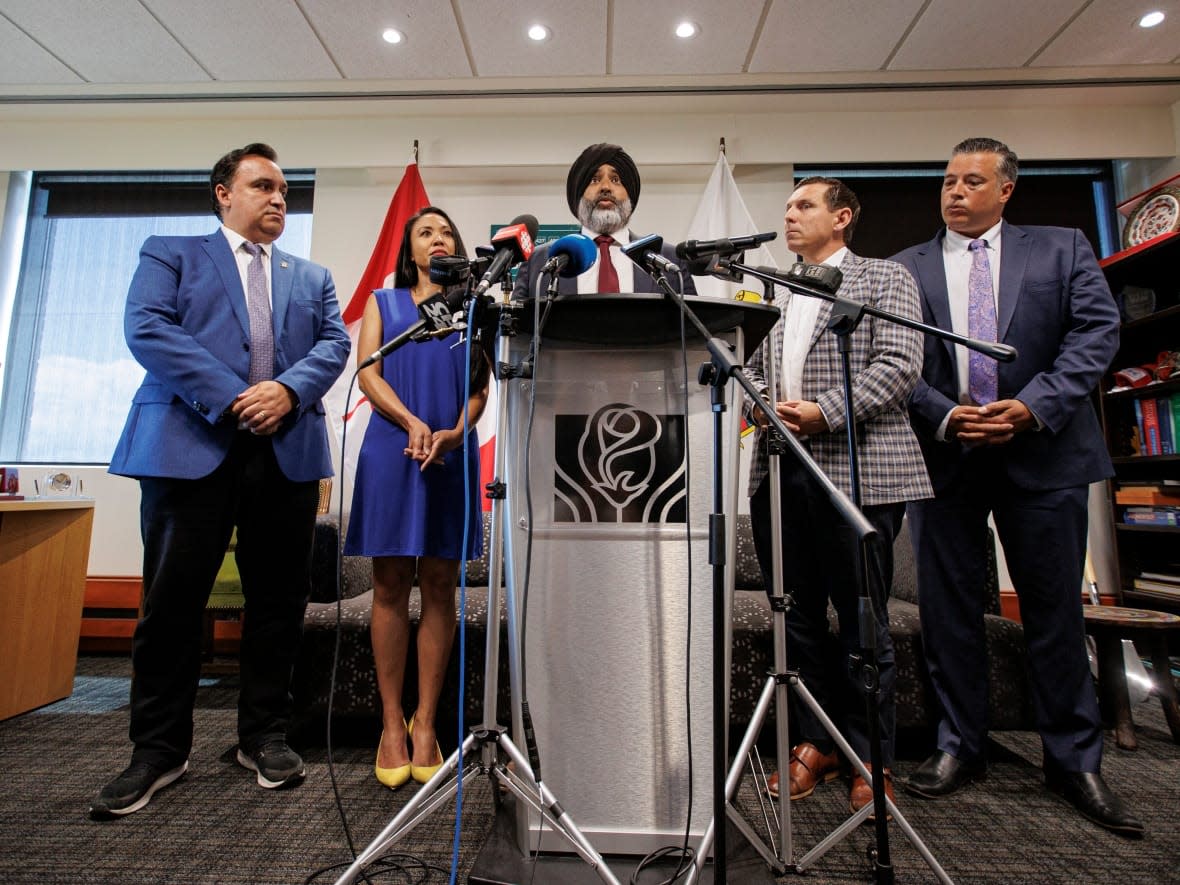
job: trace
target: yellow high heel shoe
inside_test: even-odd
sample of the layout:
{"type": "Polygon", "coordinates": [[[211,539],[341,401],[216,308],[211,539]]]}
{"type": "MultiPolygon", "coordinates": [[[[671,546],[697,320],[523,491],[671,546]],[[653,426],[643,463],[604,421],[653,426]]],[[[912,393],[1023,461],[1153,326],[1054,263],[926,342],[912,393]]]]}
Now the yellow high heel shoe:
{"type": "MultiPolygon", "coordinates": [[[[435,749],[435,753],[440,762],[436,764],[424,766],[410,765],[410,774],[415,781],[419,783],[424,784],[430,780],[439,770],[442,766],[442,755],[440,747],[436,740],[435,749]]],[[[414,722],[414,718],[412,715],[407,726],[407,734],[412,737],[412,730],[414,722]]]]}
{"type": "Polygon", "coordinates": [[[374,767],[375,776],[380,783],[391,789],[396,789],[409,781],[412,773],[412,767],[410,763],[389,768],[383,768],[379,765],[380,747],[384,737],[383,731],[379,743],[377,758],[374,767]]]}

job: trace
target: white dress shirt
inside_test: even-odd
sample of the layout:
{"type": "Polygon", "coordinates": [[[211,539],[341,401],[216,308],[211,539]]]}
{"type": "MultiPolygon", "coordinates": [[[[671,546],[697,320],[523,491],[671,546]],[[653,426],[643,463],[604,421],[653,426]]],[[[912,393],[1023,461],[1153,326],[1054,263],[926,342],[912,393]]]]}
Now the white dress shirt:
{"type": "MultiPolygon", "coordinates": [[[[634,263],[622,253],[621,247],[631,244],[629,229],[624,228],[611,234],[617,245],[612,245],[609,251],[618,279],[620,293],[634,293],[634,263]]],[[[600,258],[596,257],[594,264],[577,278],[577,291],[581,294],[598,293],[599,262],[600,258]]],[[[583,226],[581,233],[592,240],[601,235],[583,226]]],[[[594,248],[598,251],[598,243],[594,248]]]]}

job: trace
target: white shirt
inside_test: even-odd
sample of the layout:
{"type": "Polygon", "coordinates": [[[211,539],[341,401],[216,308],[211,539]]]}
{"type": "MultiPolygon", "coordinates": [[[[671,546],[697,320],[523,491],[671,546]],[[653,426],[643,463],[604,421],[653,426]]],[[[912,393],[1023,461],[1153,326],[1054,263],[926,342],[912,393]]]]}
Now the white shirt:
{"type": "MultiPolygon", "coordinates": [[[[783,316],[783,350],[781,358],[781,388],[777,396],[778,401],[802,400],[802,376],[805,362],[810,349],[818,314],[823,303],[819,298],[792,293],[788,297],[783,316]]],[[[849,250],[845,245],[824,260],[821,264],[839,268],[849,250]]]]}
{"type": "MultiPolygon", "coordinates": [[[[609,252],[619,281],[619,293],[634,293],[634,263],[622,253],[621,247],[631,244],[629,230],[625,228],[610,234],[617,245],[611,245],[609,252]]],[[[599,289],[598,282],[600,257],[596,257],[594,264],[577,278],[577,290],[579,294],[597,293],[599,289]]],[[[601,235],[583,226],[581,233],[592,240],[601,235]]],[[[596,252],[599,244],[595,243],[596,252]]]]}
{"type": "MultiPolygon", "coordinates": [[[[245,250],[241,248],[243,243],[249,242],[243,236],[223,225],[221,229],[227,240],[233,253],[241,281],[244,297],[248,297],[247,269],[253,257],[245,250]]],[[[260,244],[262,251],[262,263],[266,279],[268,300],[273,304],[271,278],[271,260],[273,244],[269,243],[260,244]]]]}

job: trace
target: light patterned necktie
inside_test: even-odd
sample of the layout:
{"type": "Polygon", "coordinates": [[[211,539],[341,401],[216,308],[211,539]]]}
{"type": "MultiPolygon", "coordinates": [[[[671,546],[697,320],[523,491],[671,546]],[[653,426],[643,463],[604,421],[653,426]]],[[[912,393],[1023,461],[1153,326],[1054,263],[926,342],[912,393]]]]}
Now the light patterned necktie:
{"type": "Polygon", "coordinates": [[[599,261],[598,292],[618,293],[619,289],[619,279],[610,254],[610,247],[614,240],[610,235],[600,235],[594,239],[599,249],[599,261]]]}
{"type": "MultiPolygon", "coordinates": [[[[972,338],[990,342],[997,341],[997,326],[994,293],[986,240],[974,239],[968,247],[972,254],[972,264],[968,280],[968,335],[972,338]]],[[[970,349],[968,369],[968,394],[975,404],[982,405],[995,401],[998,397],[998,365],[996,360],[970,349]]]]}
{"type": "Polygon", "coordinates": [[[272,325],[272,315],[265,271],[262,261],[262,247],[258,244],[246,242],[241,247],[252,256],[247,269],[247,301],[251,339],[248,381],[251,385],[274,377],[274,345],[272,325]]]}

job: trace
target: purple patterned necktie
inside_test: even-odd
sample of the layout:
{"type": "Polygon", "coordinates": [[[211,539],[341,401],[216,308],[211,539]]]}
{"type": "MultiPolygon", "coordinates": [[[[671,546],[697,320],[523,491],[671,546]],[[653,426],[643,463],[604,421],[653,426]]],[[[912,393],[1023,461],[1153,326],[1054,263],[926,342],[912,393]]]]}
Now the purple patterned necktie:
{"type": "MultiPolygon", "coordinates": [[[[974,239],[968,247],[972,255],[972,264],[968,280],[968,337],[990,342],[997,341],[997,328],[994,293],[986,240],[974,239]]],[[[995,401],[998,397],[998,366],[996,361],[971,349],[969,353],[968,376],[968,393],[974,403],[982,405],[995,401]]]]}
{"type": "Polygon", "coordinates": [[[246,242],[241,247],[252,256],[247,268],[247,301],[251,342],[248,381],[251,385],[274,378],[274,346],[271,308],[265,272],[262,261],[262,247],[258,244],[246,242]]]}

